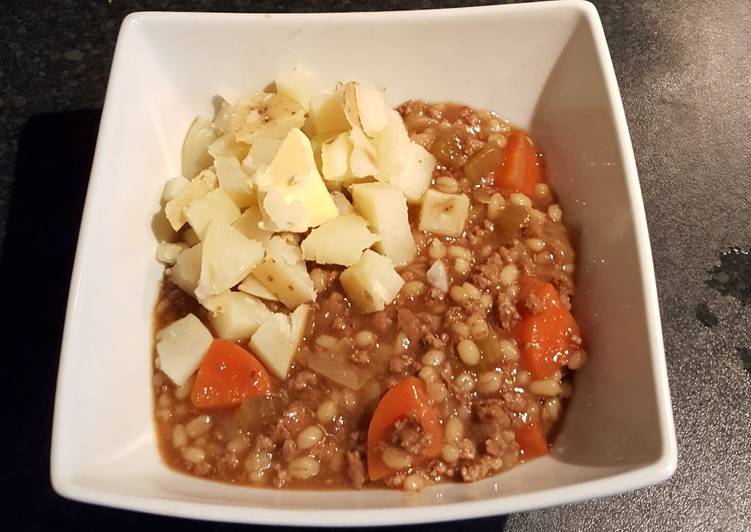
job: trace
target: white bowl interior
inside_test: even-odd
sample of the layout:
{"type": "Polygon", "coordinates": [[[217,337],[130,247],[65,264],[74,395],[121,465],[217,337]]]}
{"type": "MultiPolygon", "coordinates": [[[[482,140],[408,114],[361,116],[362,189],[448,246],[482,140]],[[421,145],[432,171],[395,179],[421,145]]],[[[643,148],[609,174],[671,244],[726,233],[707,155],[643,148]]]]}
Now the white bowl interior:
{"type": "Polygon", "coordinates": [[[593,9],[581,2],[425,13],[311,16],[145,14],[127,19],[116,54],[85,212],[64,343],[54,435],[53,480],[59,492],[84,500],[167,513],[246,521],[310,523],[311,511],[337,509],[314,524],[344,524],[406,522],[499,513],[600,495],[652,482],[668,475],[674,455],[659,325],[642,208],[627,135],[593,9]],[[552,454],[497,477],[470,485],[442,484],[416,495],[384,490],[326,492],[278,491],[230,486],[180,475],[162,465],[155,442],[150,385],[152,312],[162,268],[154,260],[155,238],[150,224],[165,180],[178,174],[182,138],[195,113],[211,114],[214,94],[231,98],[263,87],[281,70],[299,64],[316,71],[325,87],[337,80],[363,79],[385,86],[391,105],[409,98],[459,101],[495,111],[532,131],[546,152],[550,177],[578,242],[578,292],[574,305],[592,358],[576,378],[576,392],[552,454]],[[354,509],[410,508],[402,512],[362,513],[354,509]],[[274,509],[303,510],[280,518],[274,509]]]}

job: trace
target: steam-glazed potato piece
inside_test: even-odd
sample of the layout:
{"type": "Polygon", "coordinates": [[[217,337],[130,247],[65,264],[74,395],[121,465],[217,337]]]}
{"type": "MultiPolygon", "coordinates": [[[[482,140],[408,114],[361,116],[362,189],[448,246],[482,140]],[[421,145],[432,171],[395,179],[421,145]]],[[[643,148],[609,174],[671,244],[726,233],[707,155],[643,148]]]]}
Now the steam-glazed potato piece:
{"type": "Polygon", "coordinates": [[[174,265],[168,270],[167,274],[171,281],[181,288],[186,293],[193,294],[198,284],[200,276],[203,244],[199,243],[194,246],[181,252],[177,257],[174,265]]]}
{"type": "Polygon", "coordinates": [[[217,221],[210,224],[203,243],[200,280],[195,292],[199,301],[207,296],[218,294],[235,286],[247,276],[260,262],[263,258],[264,252],[263,246],[258,242],[249,240],[241,233],[226,222],[217,221]]]}
{"type": "Polygon", "coordinates": [[[375,249],[390,258],[396,266],[403,266],[414,258],[416,249],[409,222],[406,200],[401,190],[394,186],[382,183],[367,183],[352,186],[352,193],[355,210],[365,218],[369,224],[378,234],[380,239],[375,245],[375,249]]]}
{"type": "Polygon", "coordinates": [[[182,169],[182,176],[189,179],[194,177],[212,164],[212,158],[208,151],[209,146],[215,141],[216,137],[210,118],[202,116],[196,116],[189,129],[183,142],[181,163],[182,169]]]}
{"type": "Polygon", "coordinates": [[[157,343],[156,347],[159,367],[175,384],[179,386],[185,383],[192,374],[196,371],[213,340],[212,335],[203,323],[193,314],[189,314],[157,332],[156,337],[157,343]]]}
{"type": "Polygon", "coordinates": [[[309,319],[309,305],[300,305],[293,313],[288,316],[282,313],[275,313],[268,317],[251,338],[249,346],[253,352],[278,379],[285,379],[305,333],[309,319]]]}
{"type": "Polygon", "coordinates": [[[314,79],[313,73],[299,66],[279,75],[275,81],[277,93],[296,100],[306,111],[309,107],[313,91],[314,79]]]}
{"type": "Polygon", "coordinates": [[[176,196],[165,204],[164,210],[165,214],[173,229],[177,231],[188,221],[184,211],[195,201],[204,196],[217,187],[218,183],[216,175],[210,170],[205,170],[180,189],[176,196]]]}
{"type": "Polygon", "coordinates": [[[469,198],[463,194],[447,194],[431,189],[423,197],[419,221],[419,230],[436,234],[455,237],[462,235],[469,213],[469,198]]]}
{"type": "Polygon", "coordinates": [[[271,312],[262,301],[250,295],[240,292],[231,291],[227,295],[226,301],[222,308],[212,316],[211,323],[219,338],[234,340],[248,340],[252,335],[271,314],[271,312]]]}
{"type": "Polygon", "coordinates": [[[340,280],[345,291],[350,300],[357,305],[362,312],[368,313],[383,310],[385,306],[393,301],[404,283],[402,278],[395,270],[390,259],[371,250],[366,250],[358,262],[341,273],[340,280]]]}
{"type": "Polygon", "coordinates": [[[220,155],[215,158],[214,163],[220,187],[225,190],[239,208],[243,209],[255,204],[256,200],[256,196],[255,191],[252,187],[248,176],[242,169],[239,161],[234,156],[226,155],[220,155]]]}
{"type": "Polygon", "coordinates": [[[210,192],[192,203],[185,211],[185,215],[190,225],[197,234],[199,238],[204,239],[207,230],[210,223],[219,221],[229,223],[235,221],[240,215],[240,210],[232,199],[223,188],[218,188],[210,192]]]}
{"type": "Polygon", "coordinates": [[[270,93],[256,93],[241,98],[235,106],[235,111],[232,116],[232,130],[237,141],[251,144],[260,136],[282,139],[294,128],[300,128],[305,120],[305,111],[299,102],[287,96],[270,93]]]}
{"type": "Polygon", "coordinates": [[[269,242],[266,248],[266,258],[253,271],[254,277],[258,279],[261,284],[276,296],[287,308],[292,309],[303,303],[315,300],[315,292],[313,282],[307,270],[300,247],[279,236],[275,236],[269,242]]]}
{"type": "Polygon", "coordinates": [[[307,238],[302,242],[301,246],[305,260],[312,261],[322,264],[334,264],[349,266],[355,263],[360,259],[362,252],[378,240],[378,236],[370,232],[366,221],[361,216],[354,214],[341,215],[313,230],[307,238]]]}

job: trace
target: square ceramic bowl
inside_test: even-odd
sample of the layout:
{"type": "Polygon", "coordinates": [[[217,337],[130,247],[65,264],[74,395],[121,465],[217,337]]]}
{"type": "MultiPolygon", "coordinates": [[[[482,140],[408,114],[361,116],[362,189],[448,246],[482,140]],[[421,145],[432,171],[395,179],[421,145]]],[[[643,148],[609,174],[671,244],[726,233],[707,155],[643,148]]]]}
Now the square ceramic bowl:
{"type": "Polygon", "coordinates": [[[116,48],[81,229],[70,294],[58,382],[51,463],[52,482],[58,493],[72,499],[122,508],[196,518],[254,523],[332,526],[430,522],[501,514],[600,497],[653,484],[669,477],[676,466],[676,449],[650,249],[636,169],[616,81],[598,15],[592,5],[577,0],[450,10],[360,14],[226,14],[136,13],[125,18],[116,48]],[[166,179],[179,173],[179,154],[184,133],[196,113],[211,114],[214,94],[233,98],[266,85],[278,72],[299,64],[317,72],[324,83],[359,78],[385,87],[392,106],[408,98],[458,101],[497,112],[532,132],[546,154],[550,177],[578,243],[578,289],[574,312],[585,333],[592,361],[576,376],[576,391],[551,455],[474,484],[442,484],[412,495],[396,490],[332,491],[283,491],[233,486],[185,476],[167,468],[159,457],[152,418],[151,364],[152,312],[162,268],[154,259],[155,241],[150,224],[166,179]]]}

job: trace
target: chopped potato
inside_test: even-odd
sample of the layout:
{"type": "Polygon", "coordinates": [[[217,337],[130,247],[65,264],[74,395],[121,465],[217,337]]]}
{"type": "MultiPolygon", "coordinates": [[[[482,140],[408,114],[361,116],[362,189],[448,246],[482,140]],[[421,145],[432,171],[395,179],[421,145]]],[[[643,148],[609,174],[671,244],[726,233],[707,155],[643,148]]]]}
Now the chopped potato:
{"type": "Polygon", "coordinates": [[[179,386],[185,383],[188,379],[198,368],[213,339],[211,333],[195,315],[189,314],[157,332],[156,337],[157,343],[156,347],[159,367],[175,384],[179,386]]]}
{"type": "Polygon", "coordinates": [[[263,258],[264,252],[263,246],[258,242],[249,240],[241,233],[226,222],[217,221],[210,224],[205,237],[201,265],[200,281],[195,293],[199,300],[205,297],[218,294],[235,286],[247,276],[260,262],[263,258]]]}
{"type": "Polygon", "coordinates": [[[225,190],[221,188],[217,188],[192,203],[185,211],[185,215],[190,225],[199,237],[203,240],[209,225],[214,222],[220,222],[231,223],[240,217],[240,211],[236,204],[225,190]]]}
{"type": "Polygon", "coordinates": [[[354,128],[349,132],[349,137],[352,147],[349,159],[350,172],[354,177],[359,178],[373,176],[377,175],[376,156],[376,151],[370,139],[358,128],[354,128]]]}
{"type": "Polygon", "coordinates": [[[178,191],[177,196],[165,203],[164,212],[172,227],[176,232],[188,221],[184,211],[195,201],[206,195],[217,187],[218,183],[216,176],[211,170],[205,170],[178,191]]]}
{"type": "Polygon", "coordinates": [[[256,174],[255,180],[262,197],[260,204],[264,215],[264,224],[266,229],[277,231],[305,232],[308,228],[315,227],[337,216],[338,211],[317,169],[310,141],[300,130],[296,128],[290,131],[269,167],[264,171],[256,174]]]}
{"type": "Polygon", "coordinates": [[[339,211],[340,215],[345,215],[350,214],[354,212],[354,208],[350,202],[347,198],[341,191],[335,191],[331,192],[331,196],[339,211]]]}
{"type": "Polygon", "coordinates": [[[279,301],[279,299],[270,291],[251,273],[238,285],[238,290],[261,299],[272,301],[279,301]]]}
{"type": "Polygon", "coordinates": [[[327,180],[332,181],[347,181],[352,179],[349,163],[353,147],[348,133],[340,133],[339,135],[322,143],[321,152],[321,161],[323,177],[327,180]]]}
{"type": "Polygon", "coordinates": [[[196,116],[189,129],[184,140],[182,148],[182,176],[189,179],[194,177],[207,168],[212,164],[212,158],[208,151],[209,146],[215,141],[216,137],[210,118],[200,116],[196,116]]]}
{"type": "Polygon", "coordinates": [[[376,89],[369,85],[353,81],[345,84],[342,88],[343,105],[345,116],[353,129],[361,129],[368,137],[373,137],[387,126],[389,109],[386,104],[383,92],[376,89]]]}
{"type": "Polygon", "coordinates": [[[352,193],[355,210],[365,218],[373,229],[379,234],[380,241],[375,244],[375,249],[389,257],[397,267],[405,265],[413,259],[416,252],[416,248],[409,223],[406,200],[400,189],[391,185],[382,183],[367,183],[352,186],[352,193]]]}
{"type": "Polygon", "coordinates": [[[188,248],[187,244],[180,242],[175,243],[167,242],[161,242],[157,248],[157,260],[165,264],[171,265],[175,264],[178,256],[188,248]]]}
{"type": "Polygon", "coordinates": [[[285,379],[305,333],[309,319],[309,305],[299,305],[292,314],[288,316],[282,313],[274,313],[265,320],[251,338],[249,345],[254,353],[275,376],[281,379],[285,379]]]}
{"type": "Polygon", "coordinates": [[[199,243],[194,246],[181,252],[177,257],[174,265],[168,270],[168,277],[186,293],[193,294],[198,284],[200,278],[203,244],[199,243]]]}
{"type": "Polygon", "coordinates": [[[271,312],[262,301],[246,293],[230,291],[227,296],[227,302],[211,317],[211,323],[219,338],[234,340],[248,340],[252,335],[271,314],[271,312]]]}
{"type": "Polygon", "coordinates": [[[366,250],[356,264],[344,270],[340,276],[340,281],[348,297],[364,312],[368,313],[383,310],[385,306],[393,301],[404,283],[402,277],[396,272],[390,259],[371,250],[366,250]]]}
{"type": "Polygon", "coordinates": [[[284,138],[292,129],[301,127],[305,120],[305,111],[299,102],[287,96],[270,93],[255,93],[241,98],[235,106],[235,111],[232,116],[232,130],[237,141],[251,144],[259,137],[284,138]]]}
{"type": "Polygon", "coordinates": [[[250,175],[259,170],[264,169],[271,164],[283,141],[283,139],[272,138],[268,137],[257,137],[254,141],[247,155],[242,162],[242,168],[250,175]]]}
{"type": "Polygon", "coordinates": [[[244,143],[237,142],[231,133],[227,133],[215,140],[208,149],[210,155],[215,159],[220,156],[230,156],[242,161],[248,154],[250,147],[244,143]]]}
{"type": "Polygon", "coordinates": [[[447,236],[458,237],[462,235],[469,213],[469,197],[463,194],[446,194],[430,188],[423,197],[419,220],[419,230],[447,236]]]}
{"type": "Polygon", "coordinates": [[[350,266],[360,259],[362,252],[378,240],[378,236],[370,232],[366,220],[355,214],[339,216],[311,231],[310,235],[302,242],[301,246],[305,260],[312,261],[322,264],[336,264],[346,266],[350,266]]]}
{"type": "Polygon", "coordinates": [[[256,203],[256,196],[255,191],[252,187],[248,176],[242,169],[240,163],[234,156],[222,155],[216,157],[214,162],[219,183],[221,188],[224,189],[238,207],[242,209],[246,208],[256,203]]]}
{"type": "Polygon", "coordinates": [[[254,205],[244,211],[242,214],[232,225],[245,236],[249,239],[257,241],[265,246],[273,234],[272,232],[265,230],[260,227],[263,217],[258,207],[254,205]]]}
{"type": "Polygon", "coordinates": [[[175,198],[180,194],[180,192],[191,182],[183,177],[175,177],[167,181],[163,190],[162,197],[162,201],[164,205],[175,198]]]}
{"type": "Polygon", "coordinates": [[[306,110],[309,108],[313,90],[314,78],[313,73],[302,67],[296,67],[283,73],[277,77],[275,81],[277,93],[295,100],[306,110]]]}
{"type": "Polygon", "coordinates": [[[308,272],[299,247],[279,236],[275,236],[268,242],[266,257],[253,271],[253,275],[288,308],[293,309],[303,303],[315,300],[315,292],[313,282],[308,272]]]}
{"type": "Polygon", "coordinates": [[[311,101],[311,120],[316,134],[320,136],[327,135],[333,135],[348,131],[350,127],[344,112],[342,95],[340,91],[336,91],[331,94],[322,94],[313,97],[311,101]]]}

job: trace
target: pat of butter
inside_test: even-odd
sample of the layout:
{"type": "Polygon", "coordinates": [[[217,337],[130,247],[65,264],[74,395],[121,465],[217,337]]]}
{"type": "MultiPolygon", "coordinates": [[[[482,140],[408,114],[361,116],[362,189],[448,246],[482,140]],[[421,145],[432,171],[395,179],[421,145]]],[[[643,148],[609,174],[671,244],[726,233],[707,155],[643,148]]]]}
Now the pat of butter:
{"type": "Polygon", "coordinates": [[[267,169],[257,172],[255,179],[260,194],[259,203],[264,215],[264,229],[275,231],[305,232],[312,227],[316,227],[338,215],[338,210],[330,195],[318,171],[310,141],[300,129],[294,127],[286,137],[267,169]]]}

